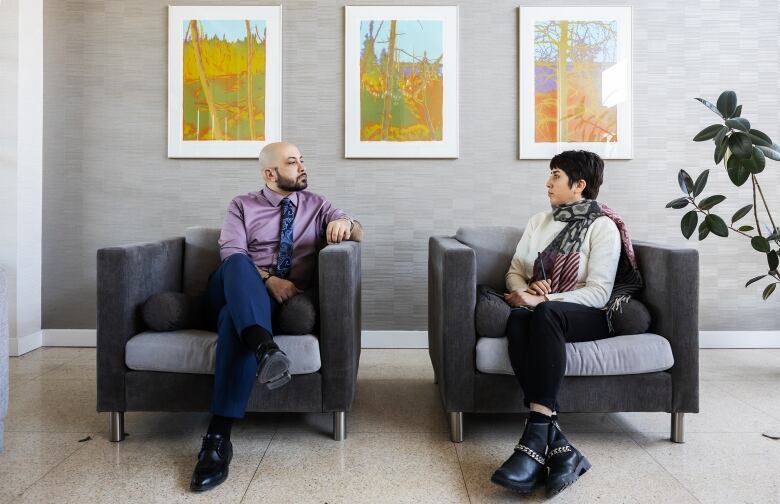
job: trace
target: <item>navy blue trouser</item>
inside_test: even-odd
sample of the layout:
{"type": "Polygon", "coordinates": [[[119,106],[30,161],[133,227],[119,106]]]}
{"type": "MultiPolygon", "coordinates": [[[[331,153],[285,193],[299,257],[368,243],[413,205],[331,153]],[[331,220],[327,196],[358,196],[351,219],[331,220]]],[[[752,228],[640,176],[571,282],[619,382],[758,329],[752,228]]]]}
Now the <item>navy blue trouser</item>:
{"type": "Polygon", "coordinates": [[[244,329],[253,325],[258,325],[272,334],[272,313],[276,311],[277,304],[270,296],[251,259],[246,255],[238,253],[229,256],[209,278],[207,292],[207,300],[212,320],[216,319],[218,337],[216,349],[214,389],[210,410],[213,414],[227,417],[240,418],[244,416],[249,397],[255,382],[257,365],[254,349],[249,348],[243,341],[240,336],[244,329]]]}

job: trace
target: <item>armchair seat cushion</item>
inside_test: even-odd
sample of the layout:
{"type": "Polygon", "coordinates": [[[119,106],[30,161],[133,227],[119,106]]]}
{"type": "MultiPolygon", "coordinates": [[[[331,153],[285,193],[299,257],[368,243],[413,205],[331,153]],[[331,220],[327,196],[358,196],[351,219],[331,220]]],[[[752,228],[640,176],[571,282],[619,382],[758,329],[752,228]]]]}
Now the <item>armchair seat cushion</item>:
{"type": "MultiPolygon", "coordinates": [[[[125,362],[128,368],[139,371],[152,371],[199,374],[214,374],[217,333],[200,330],[177,330],[179,331],[157,332],[148,331],[137,334],[128,341],[125,348],[125,362]]],[[[299,375],[317,372],[321,366],[319,343],[315,335],[275,335],[274,340],[291,360],[290,374],[299,375]]]]}
{"type": "MultiPolygon", "coordinates": [[[[650,333],[617,336],[594,341],[589,341],[566,344],[567,363],[565,376],[598,376],[621,375],[649,373],[667,370],[673,366],[674,360],[669,342],[661,336],[650,333]]],[[[476,367],[479,372],[491,374],[514,374],[509,358],[507,337],[495,338],[482,337],[478,339],[476,347],[476,367]]]]}

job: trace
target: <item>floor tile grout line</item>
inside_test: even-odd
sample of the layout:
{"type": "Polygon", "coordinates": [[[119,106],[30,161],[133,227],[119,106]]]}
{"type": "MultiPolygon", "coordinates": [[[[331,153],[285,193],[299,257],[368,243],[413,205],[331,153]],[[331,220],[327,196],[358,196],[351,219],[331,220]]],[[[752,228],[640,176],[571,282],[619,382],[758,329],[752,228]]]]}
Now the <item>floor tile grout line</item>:
{"type": "MultiPolygon", "coordinates": [[[[76,449],[57,462],[51,467],[41,476],[29,485],[22,490],[22,492],[15,496],[11,502],[16,501],[24,495],[24,493],[31,489],[31,488],[44,479],[47,475],[53,471],[58,467],[64,463],[78,452],[86,447],[87,443],[78,443],[82,446],[77,446],[76,449]]],[[[87,436],[90,436],[94,433],[86,432],[87,436]]],[[[84,435],[84,430],[79,433],[84,435]]]]}
{"type": "Polygon", "coordinates": [[[259,470],[261,464],[274,439],[275,439],[277,432],[275,431],[272,436],[267,445],[254,471],[252,476],[249,481],[245,489],[239,504],[243,503],[246,497],[246,495],[254,480],[259,470]]]}
{"type": "Polygon", "coordinates": [[[472,502],[470,495],[470,490],[469,492],[468,484],[466,480],[464,471],[462,466],[462,462],[455,443],[451,443],[452,447],[455,452],[462,478],[469,502],[471,504],[472,502]]]}
{"type": "MultiPolygon", "coordinates": [[[[668,474],[684,488],[687,493],[697,502],[702,503],[702,501],[695,495],[691,489],[681,481],[670,471],[643,446],[632,436],[629,433],[629,438],[642,450],[665,472],[668,474]]],[[[640,435],[644,432],[639,432],[640,435]]],[[[671,439],[669,442],[672,443],[671,439]]]]}

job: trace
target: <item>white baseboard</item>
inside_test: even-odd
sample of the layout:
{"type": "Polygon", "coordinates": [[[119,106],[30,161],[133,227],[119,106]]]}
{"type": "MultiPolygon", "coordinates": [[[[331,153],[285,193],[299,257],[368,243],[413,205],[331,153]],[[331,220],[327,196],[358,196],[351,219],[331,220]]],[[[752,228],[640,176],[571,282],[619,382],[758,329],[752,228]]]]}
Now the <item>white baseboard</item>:
{"type": "Polygon", "coordinates": [[[44,329],[42,346],[51,347],[96,347],[96,329],[44,329]]]}
{"type": "Polygon", "coordinates": [[[780,348],[780,331],[700,331],[699,342],[700,348],[780,348]]]}
{"type": "MultiPolygon", "coordinates": [[[[92,329],[45,329],[21,338],[9,338],[9,355],[18,356],[43,346],[50,347],[96,347],[96,331],[92,329]]],[[[780,348],[780,331],[700,331],[700,348],[780,348]]],[[[372,349],[387,348],[403,348],[428,349],[427,331],[388,331],[368,330],[362,332],[362,348],[372,349]]]]}
{"type": "Polygon", "coordinates": [[[8,339],[9,349],[9,356],[20,356],[25,354],[42,346],[42,331],[37,331],[19,338],[13,337],[8,339]]]}
{"type": "Polygon", "coordinates": [[[427,331],[380,331],[373,330],[369,331],[362,331],[362,341],[361,348],[405,348],[428,349],[428,342],[427,331]]]}

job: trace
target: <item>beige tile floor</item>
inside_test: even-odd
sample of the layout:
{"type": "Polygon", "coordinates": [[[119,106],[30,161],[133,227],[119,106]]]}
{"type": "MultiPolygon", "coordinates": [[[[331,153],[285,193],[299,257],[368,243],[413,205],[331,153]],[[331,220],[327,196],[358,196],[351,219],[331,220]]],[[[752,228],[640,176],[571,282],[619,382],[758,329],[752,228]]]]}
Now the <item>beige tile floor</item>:
{"type": "MultiPolygon", "coordinates": [[[[426,350],[363,350],[356,399],[348,420],[348,439],[340,444],[330,439],[331,415],[303,414],[252,415],[235,426],[233,438],[236,453],[227,483],[200,496],[187,491],[201,435],[208,421],[208,414],[127,413],[126,429],[131,435],[121,444],[107,442],[107,417],[95,412],[95,349],[43,348],[10,361],[10,411],[6,421],[5,452],[0,455],[0,503],[174,502],[187,501],[290,503],[463,502],[514,502],[522,499],[489,482],[490,473],[509,455],[522,427],[522,415],[466,415],[466,440],[461,444],[451,444],[426,350]]],[[[780,442],[761,436],[761,432],[780,432],[780,350],[701,350],[701,413],[686,417],[686,444],[669,443],[669,415],[651,413],[565,414],[561,422],[571,441],[589,457],[594,467],[578,483],[552,500],[559,502],[669,502],[780,503],[780,442]]],[[[541,490],[524,500],[544,501],[541,490]]]]}

